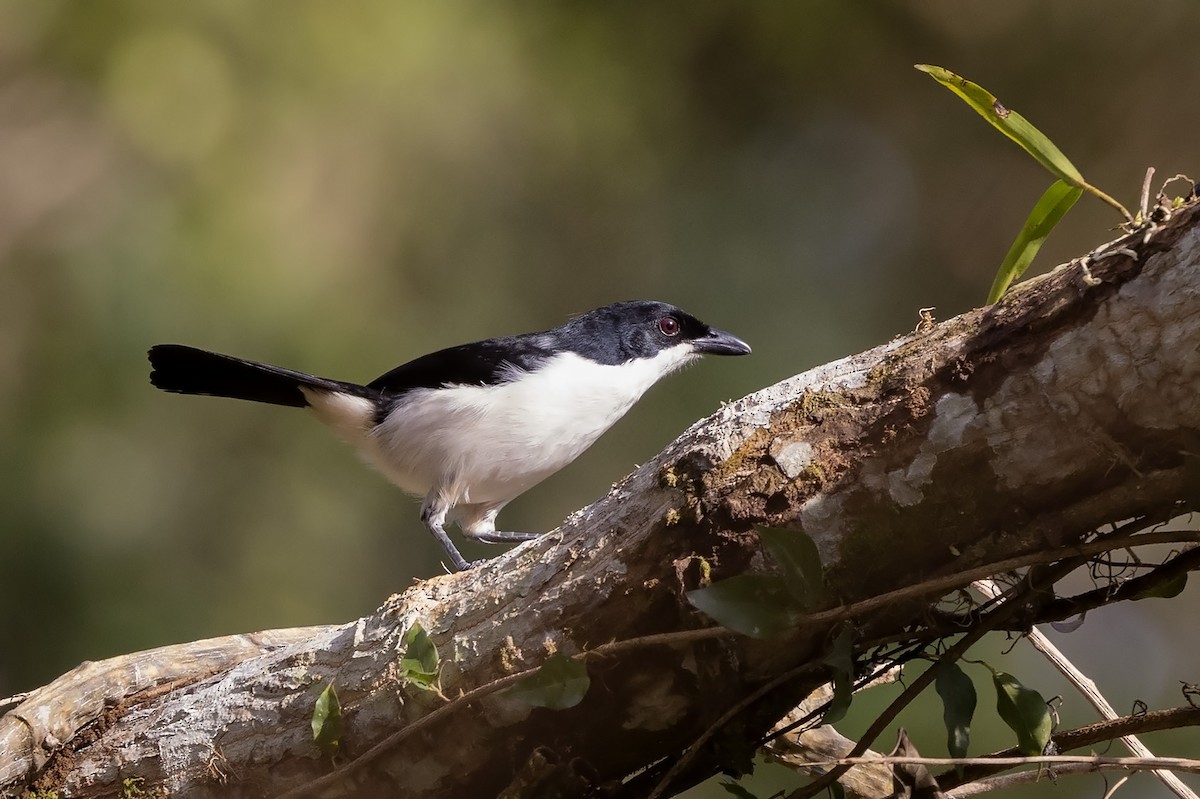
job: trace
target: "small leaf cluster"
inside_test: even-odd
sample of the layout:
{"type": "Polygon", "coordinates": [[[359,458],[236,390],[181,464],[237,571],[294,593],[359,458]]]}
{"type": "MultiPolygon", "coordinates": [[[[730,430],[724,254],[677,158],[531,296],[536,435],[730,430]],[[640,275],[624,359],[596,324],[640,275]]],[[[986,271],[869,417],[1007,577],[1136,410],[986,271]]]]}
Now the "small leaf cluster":
{"type": "Polygon", "coordinates": [[[811,538],[799,531],[768,528],[759,528],[760,541],[779,568],[780,574],[746,574],[734,576],[687,593],[688,602],[725,627],[753,638],[769,638],[791,628],[803,616],[816,608],[824,593],[824,583],[819,554],[811,538]]]}
{"type": "MultiPolygon", "coordinates": [[[[734,576],[687,593],[688,602],[725,627],[753,638],[768,638],[784,632],[818,607],[825,594],[824,578],[818,550],[810,537],[800,531],[769,528],[758,528],[760,541],[778,568],[778,574],[744,574],[734,576]]],[[[834,637],[821,660],[831,671],[834,694],[821,721],[830,725],[843,718],[852,700],[855,669],[852,630],[847,627],[834,637]]]]}
{"type": "Polygon", "coordinates": [[[519,681],[506,691],[506,695],[527,705],[555,710],[566,710],[580,703],[591,686],[585,665],[579,661],[560,654],[552,654],[536,672],[519,681]]]}
{"type": "MultiPolygon", "coordinates": [[[[1012,675],[983,664],[991,672],[996,696],[996,710],[1001,719],[1016,735],[1018,749],[1026,756],[1038,756],[1045,752],[1053,731],[1053,721],[1048,704],[1039,692],[1025,686],[1012,675]]],[[[977,704],[977,696],[973,682],[957,663],[937,663],[932,667],[939,669],[935,681],[935,688],[943,704],[943,718],[947,732],[947,747],[951,757],[960,758],[968,756],[971,724],[977,704]]]]}
{"type": "Polygon", "coordinates": [[[400,679],[405,683],[419,689],[440,693],[439,672],[439,658],[435,644],[419,623],[414,623],[405,634],[405,652],[399,661],[400,679]]]}
{"type": "MultiPolygon", "coordinates": [[[[440,694],[439,673],[440,664],[436,646],[419,623],[414,623],[406,632],[404,638],[405,650],[399,662],[400,679],[406,684],[440,694]]],[[[339,754],[344,728],[344,718],[334,682],[330,681],[316,700],[311,720],[313,741],[322,752],[331,758],[339,754]]]]}
{"type": "Polygon", "coordinates": [[[332,680],[321,693],[316,701],[311,722],[313,741],[323,753],[330,757],[335,756],[339,750],[344,729],[344,723],[339,699],[332,680]]]}
{"type": "MultiPolygon", "coordinates": [[[[740,574],[687,593],[690,603],[725,627],[754,638],[769,638],[790,628],[819,605],[825,590],[818,551],[809,536],[797,531],[763,528],[758,531],[763,545],[778,568],[778,574],[740,574]]],[[[1038,692],[1025,686],[1009,673],[998,671],[984,664],[992,672],[998,715],[1016,736],[1019,749],[1026,755],[1041,755],[1049,743],[1053,727],[1049,706],[1038,692]]],[[[973,681],[956,662],[936,663],[935,688],[943,704],[943,718],[947,732],[947,747],[952,757],[966,757],[969,749],[971,724],[978,701],[973,681]]],[[[820,723],[832,725],[843,718],[851,702],[855,671],[853,630],[847,625],[834,637],[820,661],[829,667],[835,692],[820,723]]],[[[736,796],[753,796],[737,783],[722,783],[726,791],[736,796]]]]}

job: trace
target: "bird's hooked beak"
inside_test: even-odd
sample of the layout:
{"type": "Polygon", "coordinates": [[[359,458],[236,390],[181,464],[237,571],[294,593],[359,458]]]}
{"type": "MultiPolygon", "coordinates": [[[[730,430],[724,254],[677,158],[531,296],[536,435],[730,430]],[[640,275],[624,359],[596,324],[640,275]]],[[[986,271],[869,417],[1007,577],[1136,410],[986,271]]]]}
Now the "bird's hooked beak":
{"type": "Polygon", "coordinates": [[[693,345],[695,351],[706,354],[725,355],[745,355],[751,353],[751,347],[739,338],[722,330],[712,328],[706,336],[694,340],[693,345]]]}

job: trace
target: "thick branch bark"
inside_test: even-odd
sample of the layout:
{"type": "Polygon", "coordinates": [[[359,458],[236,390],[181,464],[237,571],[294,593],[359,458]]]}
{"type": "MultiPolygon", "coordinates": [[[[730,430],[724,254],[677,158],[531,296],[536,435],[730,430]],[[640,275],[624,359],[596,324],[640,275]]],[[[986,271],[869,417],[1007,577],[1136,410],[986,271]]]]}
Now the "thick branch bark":
{"type": "MultiPolygon", "coordinates": [[[[444,706],[446,699],[402,684],[398,669],[405,631],[417,621],[431,634],[443,659],[441,685],[448,698],[542,662],[552,652],[575,654],[606,642],[710,625],[683,595],[704,582],[766,567],[753,528],[760,524],[801,529],[815,540],[823,558],[830,606],[1009,557],[1068,545],[1108,522],[1145,514],[1164,518],[1196,506],[1194,453],[1200,451],[1200,212],[1192,205],[1152,235],[1129,235],[1089,262],[1091,281],[1076,264],[1025,284],[996,306],[976,310],[870,351],[808,372],[724,406],[559,529],[469,572],[430,579],[389,600],[375,615],[339,627],[319,628],[282,647],[267,639],[185,673],[165,672],[160,679],[190,681],[119,702],[122,695],[158,682],[132,679],[112,697],[108,678],[72,688],[110,698],[92,705],[95,720],[76,736],[39,691],[0,720],[0,789],[12,791],[27,771],[49,768],[42,783],[68,796],[114,796],[126,778],[140,778],[143,792],[162,785],[173,797],[268,797],[337,771],[322,796],[495,796],[537,764],[570,763],[581,780],[607,784],[685,747],[741,697],[819,654],[829,630],[809,626],[769,642],[734,636],[646,646],[587,661],[592,687],[578,707],[563,711],[533,709],[500,692],[463,706],[358,769],[355,759],[397,730],[444,706]],[[316,694],[330,680],[337,685],[347,722],[336,767],[313,746],[310,721],[316,694]]],[[[741,743],[766,730],[823,677],[812,671],[750,706],[716,742],[741,743]]],[[[862,640],[895,634],[918,619],[928,599],[856,617],[862,640]]]]}

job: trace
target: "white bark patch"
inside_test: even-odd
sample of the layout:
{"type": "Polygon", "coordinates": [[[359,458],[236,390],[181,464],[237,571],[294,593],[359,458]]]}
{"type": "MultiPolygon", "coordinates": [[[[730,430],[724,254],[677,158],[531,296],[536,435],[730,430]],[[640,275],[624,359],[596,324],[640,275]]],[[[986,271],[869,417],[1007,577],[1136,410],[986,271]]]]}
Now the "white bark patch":
{"type": "Polygon", "coordinates": [[[771,454],[774,460],[782,472],[790,479],[795,479],[813,462],[814,449],[811,443],[804,441],[793,441],[785,443],[777,448],[773,446],[771,454]]]}
{"type": "Polygon", "coordinates": [[[844,521],[842,511],[845,499],[843,495],[822,493],[809,498],[800,507],[800,519],[803,530],[812,539],[818,550],[823,567],[827,569],[836,565],[840,555],[840,548],[844,531],[844,521]]]}
{"type": "Polygon", "coordinates": [[[901,506],[912,506],[924,500],[922,488],[930,482],[933,470],[941,455],[962,445],[968,428],[980,418],[980,412],[975,400],[971,396],[963,394],[946,394],[936,402],[929,431],[918,452],[906,466],[881,474],[880,461],[869,462],[864,466],[862,483],[873,490],[886,490],[892,501],[901,506]]]}

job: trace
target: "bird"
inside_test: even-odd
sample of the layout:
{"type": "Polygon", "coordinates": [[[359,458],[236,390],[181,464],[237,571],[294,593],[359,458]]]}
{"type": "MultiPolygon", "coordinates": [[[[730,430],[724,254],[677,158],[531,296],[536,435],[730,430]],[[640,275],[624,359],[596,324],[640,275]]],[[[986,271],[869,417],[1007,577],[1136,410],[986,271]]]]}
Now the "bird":
{"type": "Polygon", "coordinates": [[[444,550],[454,572],[474,567],[455,547],[445,528],[455,522],[465,537],[487,543],[514,543],[537,538],[539,533],[497,531],[496,516],[509,502],[576,459],[628,411],[656,382],[705,355],[749,355],[751,347],[735,335],[712,327],[670,303],[630,299],[584,312],[554,329],[482,340],[442,349],[406,362],[364,385],[327,378],[180,344],[157,344],[148,351],[151,385],[170,393],[224,397],[308,409],[393,484],[422,500],[420,518],[444,550]]]}

